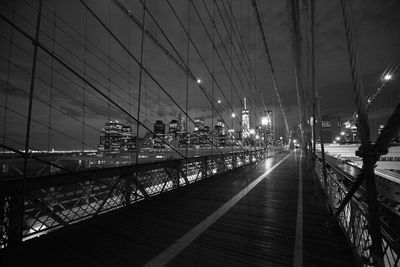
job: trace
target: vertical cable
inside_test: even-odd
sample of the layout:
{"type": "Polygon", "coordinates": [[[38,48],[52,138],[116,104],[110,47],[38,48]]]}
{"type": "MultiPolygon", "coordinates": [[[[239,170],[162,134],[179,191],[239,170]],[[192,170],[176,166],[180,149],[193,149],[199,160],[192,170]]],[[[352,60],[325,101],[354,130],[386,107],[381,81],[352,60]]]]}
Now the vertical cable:
{"type": "Polygon", "coordinates": [[[187,26],[188,24],[187,36],[186,67],[187,65],[186,78],[186,84],[185,105],[185,139],[184,137],[185,143],[185,175],[186,180],[188,179],[188,175],[189,173],[188,168],[188,164],[187,160],[188,156],[188,143],[189,139],[188,132],[188,121],[189,117],[188,112],[188,100],[189,80],[189,71],[188,73],[189,68],[189,64],[190,46],[190,4],[191,2],[189,0],[188,7],[188,19],[187,26]]]}
{"type": "MultiPolygon", "coordinates": [[[[111,37],[109,33],[108,36],[108,97],[111,98],[111,37]]],[[[111,0],[109,0],[108,21],[108,28],[111,29],[111,0]]],[[[109,101],[108,103],[108,116],[109,122],[111,119],[111,105],[109,101]]]]}
{"type": "Polygon", "coordinates": [[[278,89],[278,84],[274,66],[273,64],[272,57],[268,42],[266,32],[265,34],[260,14],[258,10],[256,1],[252,0],[252,5],[255,11],[256,15],[258,26],[260,30],[261,36],[260,38],[262,39],[267,57],[268,63],[270,67],[272,80],[275,93],[277,99],[282,113],[286,129],[287,135],[289,138],[289,127],[287,121],[286,114],[284,108],[278,89]]]}
{"type": "MultiPolygon", "coordinates": [[[[186,75],[186,94],[185,103],[186,105],[185,110],[186,114],[185,123],[185,134],[186,138],[185,143],[185,158],[187,159],[188,155],[188,144],[189,140],[188,131],[189,107],[188,108],[189,102],[188,104],[189,90],[189,72],[187,72],[186,75]]],[[[187,47],[186,64],[188,71],[190,64],[189,60],[190,54],[190,32],[191,28],[190,28],[191,8],[191,1],[189,1],[188,4],[188,19],[187,26],[188,24],[187,37],[187,47]]],[[[187,160],[186,162],[186,178],[187,180],[188,173],[187,160]]]]}
{"type": "MultiPolygon", "coordinates": [[[[214,84],[215,70],[215,49],[213,43],[214,45],[215,35],[215,2],[213,2],[212,25],[213,24],[214,26],[212,32],[212,41],[211,45],[212,51],[212,76],[213,76],[211,89],[212,91],[212,95],[211,100],[214,101],[214,90],[215,82],[214,84]]],[[[212,133],[214,130],[214,107],[213,109],[214,104],[212,101],[211,104],[212,116],[211,129],[212,133]]],[[[212,152],[211,150],[212,156],[212,164],[214,164],[214,147],[213,145],[211,146],[212,152]]],[[[215,138],[214,140],[215,134],[214,132],[212,135],[212,142],[215,143],[215,138]]]]}
{"type": "MultiPolygon", "coordinates": [[[[146,5],[146,0],[144,0],[143,4],[142,17],[142,24],[143,26],[141,34],[141,39],[140,56],[140,60],[139,81],[138,90],[137,111],[137,120],[140,121],[140,117],[141,99],[142,84],[143,74],[143,64],[144,44],[144,37],[145,25],[146,5]]],[[[136,158],[135,163],[138,164],[140,148],[139,147],[139,131],[140,125],[138,122],[136,125],[136,158]]]]}
{"type": "MultiPolygon", "coordinates": [[[[82,152],[84,152],[85,144],[84,139],[85,141],[85,110],[86,102],[85,104],[86,98],[86,82],[83,83],[82,103],[82,112],[83,116],[82,121],[82,152]]],[[[87,77],[86,68],[87,68],[86,64],[87,58],[87,33],[88,35],[87,26],[87,9],[85,9],[85,13],[84,26],[84,64],[83,75],[85,80],[87,77]]]]}
{"type": "MultiPolygon", "coordinates": [[[[132,104],[131,99],[132,97],[131,92],[132,88],[131,79],[131,59],[129,56],[128,61],[128,111],[131,115],[131,110],[132,104]]],[[[131,32],[132,31],[128,30],[128,49],[131,49],[131,32]]],[[[130,23],[130,19],[128,15],[127,17],[127,23],[128,27],[130,23]]],[[[144,28],[144,25],[143,26],[144,28]]]]}
{"type": "Polygon", "coordinates": [[[24,207],[25,198],[26,190],[26,180],[28,175],[27,170],[28,160],[29,156],[29,152],[30,134],[32,117],[33,97],[35,84],[36,72],[37,57],[41,18],[42,6],[42,0],[40,0],[39,5],[38,14],[36,24],[36,30],[35,37],[33,45],[34,45],[34,50],[32,67],[31,76],[29,97],[29,101],[27,121],[26,134],[25,142],[24,159],[23,177],[22,192],[22,196],[19,205],[20,205],[18,214],[20,217],[19,219],[20,221],[18,225],[21,228],[16,230],[18,231],[17,236],[18,240],[10,240],[10,245],[15,244],[20,244],[22,241],[22,234],[24,207]]]}
{"type": "MultiPolygon", "coordinates": [[[[233,114],[231,116],[231,127],[232,131],[231,146],[231,151],[233,154],[233,148],[235,136],[234,128],[233,123],[233,117],[235,113],[234,111],[233,114]]],[[[231,32],[229,31],[227,31],[228,37],[230,41],[230,58],[232,58],[233,50],[233,46],[231,32]]],[[[231,92],[230,90],[231,96],[231,100],[232,106],[234,105],[233,102],[233,87],[234,85],[232,80],[231,85],[231,92]]],[[[231,59],[230,61],[230,77],[232,77],[233,66],[233,62],[231,59]]],[[[241,103],[241,99],[239,102],[241,103]]],[[[232,154],[232,158],[233,160],[233,156],[232,154]]],[[[233,163],[232,161],[232,165],[233,167],[233,163]]],[[[240,114],[236,115],[239,116],[239,115],[240,114]]],[[[221,19],[223,19],[222,17],[221,19]]]]}
{"type": "MultiPolygon", "coordinates": [[[[3,137],[3,144],[6,144],[6,135],[7,121],[8,101],[8,91],[10,87],[10,82],[11,62],[11,58],[13,45],[14,27],[11,27],[10,30],[9,49],[8,53],[7,76],[6,84],[5,97],[5,105],[4,103],[5,109],[4,116],[3,137]]],[[[11,19],[12,23],[14,23],[15,15],[15,0],[13,2],[12,16],[11,19]]],[[[3,153],[5,149],[6,148],[3,148],[3,153]]]]}
{"type": "MultiPolygon", "coordinates": [[[[48,122],[48,145],[47,150],[48,154],[50,151],[51,137],[52,109],[53,94],[54,78],[54,59],[55,58],[51,57],[51,62],[50,69],[51,67],[50,82],[50,92],[48,122]]],[[[52,43],[51,52],[53,56],[55,52],[56,29],[57,25],[57,9],[58,1],[56,0],[55,3],[54,13],[53,24],[52,43]]]]}

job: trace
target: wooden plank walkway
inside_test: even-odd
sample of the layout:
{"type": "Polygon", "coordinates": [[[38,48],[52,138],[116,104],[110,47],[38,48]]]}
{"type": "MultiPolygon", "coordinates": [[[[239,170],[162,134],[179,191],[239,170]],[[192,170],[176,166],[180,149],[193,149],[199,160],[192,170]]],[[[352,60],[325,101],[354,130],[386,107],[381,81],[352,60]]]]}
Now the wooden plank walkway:
{"type": "Polygon", "coordinates": [[[18,251],[0,250],[0,266],[145,266],[156,266],[165,264],[169,266],[351,266],[357,265],[340,229],[333,229],[331,241],[324,224],[327,220],[325,202],[319,186],[313,179],[298,150],[292,154],[284,153],[275,156],[257,165],[239,170],[229,175],[208,179],[159,196],[152,200],[111,212],[26,242],[18,251]],[[303,213],[298,216],[299,177],[299,164],[302,164],[302,204],[303,213]],[[294,259],[296,239],[300,246],[294,259]],[[299,217],[304,231],[299,232],[299,217]],[[267,171],[271,171],[265,178],[259,177],[267,171]],[[253,189],[249,191],[248,185],[254,185],[253,189]],[[155,259],[162,259],[153,265],[155,259]],[[235,200],[238,195],[242,197],[235,200]]]}

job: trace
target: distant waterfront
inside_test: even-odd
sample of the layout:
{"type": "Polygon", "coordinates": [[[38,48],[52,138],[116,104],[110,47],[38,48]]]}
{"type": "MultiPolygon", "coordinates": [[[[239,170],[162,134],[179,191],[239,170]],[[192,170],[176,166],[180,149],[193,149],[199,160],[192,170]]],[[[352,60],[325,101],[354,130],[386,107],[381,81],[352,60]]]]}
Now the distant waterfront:
{"type": "MultiPolygon", "coordinates": [[[[112,167],[124,165],[134,164],[136,160],[136,153],[132,152],[109,154],[98,154],[93,151],[87,151],[83,152],[75,151],[58,151],[55,153],[31,153],[36,157],[42,160],[72,171],[81,170],[91,168],[97,168],[112,167]]],[[[15,157],[15,153],[1,156],[0,165],[2,173],[0,177],[6,177],[21,176],[23,172],[23,165],[24,161],[22,157],[15,157]]],[[[163,149],[147,148],[141,150],[139,154],[139,163],[142,163],[182,158],[178,153],[171,149],[163,149]]],[[[234,146],[236,147],[227,147],[213,148],[202,148],[196,149],[192,148],[188,148],[187,153],[187,158],[196,157],[217,155],[221,153],[225,154],[227,153],[244,151],[242,147],[234,146]]],[[[46,175],[56,173],[61,170],[56,167],[49,164],[43,163],[33,159],[29,159],[28,164],[28,175],[33,176],[46,175]]],[[[177,148],[176,150],[184,156],[186,156],[186,148],[177,148]]],[[[251,150],[262,149],[262,147],[243,147],[247,150],[251,150]]]]}

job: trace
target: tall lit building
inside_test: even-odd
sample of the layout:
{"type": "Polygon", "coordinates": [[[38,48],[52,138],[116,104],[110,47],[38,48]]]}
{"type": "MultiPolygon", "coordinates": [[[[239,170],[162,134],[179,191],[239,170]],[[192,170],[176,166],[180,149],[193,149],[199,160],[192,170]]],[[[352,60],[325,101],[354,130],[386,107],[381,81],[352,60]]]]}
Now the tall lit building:
{"type": "Polygon", "coordinates": [[[333,138],[332,136],[331,121],[329,116],[328,115],[324,115],[323,117],[322,115],[322,140],[326,143],[331,143],[333,138]]]}
{"type": "MultiPolygon", "coordinates": [[[[341,118],[336,116],[327,115],[323,115],[325,116],[322,116],[322,133],[323,141],[326,143],[337,142],[336,138],[341,136],[342,126],[347,125],[348,125],[348,122],[342,123],[341,118]]],[[[345,126],[346,128],[350,128],[350,126],[345,126]]]]}
{"type": "Polygon", "coordinates": [[[125,125],[121,123],[117,120],[113,121],[111,120],[105,123],[105,127],[101,130],[100,135],[100,142],[98,147],[98,151],[103,152],[112,152],[114,153],[123,151],[132,150],[135,146],[135,144],[131,127],[125,125]]]}
{"type": "Polygon", "coordinates": [[[154,124],[154,133],[157,135],[165,135],[165,125],[162,120],[157,120],[154,124]]]}
{"type": "Polygon", "coordinates": [[[204,119],[200,118],[196,118],[194,121],[195,125],[195,131],[199,130],[203,130],[205,125],[204,119]]]}
{"type": "Polygon", "coordinates": [[[217,123],[214,127],[214,130],[217,135],[225,135],[226,133],[225,124],[224,120],[220,119],[219,120],[218,118],[217,123]]]}
{"type": "Polygon", "coordinates": [[[250,136],[250,125],[249,110],[247,110],[246,102],[246,98],[244,98],[244,108],[242,112],[242,128],[243,134],[242,132],[242,137],[245,138],[250,136]]]}
{"type": "Polygon", "coordinates": [[[378,132],[378,136],[381,134],[384,128],[384,127],[383,123],[382,125],[379,125],[377,132],[378,132]]]}
{"type": "Polygon", "coordinates": [[[267,110],[265,116],[261,118],[261,121],[264,133],[264,138],[267,143],[271,143],[274,142],[274,133],[272,115],[272,110],[267,110]]]}
{"type": "Polygon", "coordinates": [[[155,133],[154,140],[154,147],[156,148],[160,148],[164,147],[164,144],[163,139],[165,140],[166,135],[165,134],[165,125],[162,120],[157,120],[154,124],[154,135],[155,133]]]}
{"type": "Polygon", "coordinates": [[[175,134],[179,131],[178,122],[177,120],[171,120],[169,124],[168,123],[169,129],[169,131],[167,132],[175,134]]]}
{"type": "Polygon", "coordinates": [[[185,131],[185,118],[180,115],[182,114],[179,114],[177,118],[178,124],[178,132],[180,133],[184,133],[185,131]]]}

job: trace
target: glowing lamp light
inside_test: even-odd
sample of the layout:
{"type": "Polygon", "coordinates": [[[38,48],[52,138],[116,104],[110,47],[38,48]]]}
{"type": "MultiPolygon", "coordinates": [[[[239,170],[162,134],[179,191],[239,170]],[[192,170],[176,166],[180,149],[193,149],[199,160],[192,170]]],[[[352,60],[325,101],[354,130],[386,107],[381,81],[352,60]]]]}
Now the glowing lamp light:
{"type": "Polygon", "coordinates": [[[223,101],[219,100],[217,102],[218,104],[222,104],[220,103],[223,101]]]}
{"type": "Polygon", "coordinates": [[[340,137],[338,135],[336,138],[336,141],[339,141],[340,139],[340,137]]]}
{"type": "Polygon", "coordinates": [[[258,135],[256,135],[255,138],[258,139],[261,137],[258,135]]]}
{"type": "Polygon", "coordinates": [[[293,143],[297,143],[297,140],[295,139],[294,138],[293,143]]]}
{"type": "Polygon", "coordinates": [[[384,80],[388,80],[392,79],[392,75],[390,74],[388,74],[384,76],[384,80]]]}
{"type": "Polygon", "coordinates": [[[234,118],[236,117],[235,113],[232,113],[231,117],[232,115],[232,118],[234,118]]]}
{"type": "Polygon", "coordinates": [[[261,120],[262,125],[268,125],[268,118],[266,117],[262,117],[261,120]]]}
{"type": "Polygon", "coordinates": [[[197,83],[200,84],[202,82],[200,78],[197,78],[197,83]]]}
{"type": "Polygon", "coordinates": [[[250,129],[250,134],[253,135],[255,134],[255,129],[250,129]]]}
{"type": "Polygon", "coordinates": [[[339,134],[342,136],[346,135],[345,134],[345,132],[343,131],[339,134]]]}
{"type": "Polygon", "coordinates": [[[197,127],[195,127],[194,130],[197,131],[200,129],[197,127]]]}

